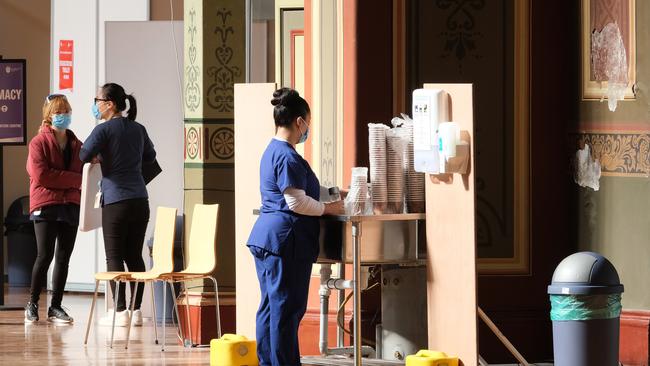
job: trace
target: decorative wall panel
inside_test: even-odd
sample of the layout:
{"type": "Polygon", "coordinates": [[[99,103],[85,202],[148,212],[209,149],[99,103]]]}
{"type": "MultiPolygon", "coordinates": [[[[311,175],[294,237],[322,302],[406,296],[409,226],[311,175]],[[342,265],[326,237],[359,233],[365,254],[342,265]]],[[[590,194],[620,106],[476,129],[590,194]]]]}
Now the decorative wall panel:
{"type": "Polygon", "coordinates": [[[234,150],[234,115],[234,84],[245,80],[245,0],[214,1],[198,0],[185,0],[185,46],[184,58],[185,62],[183,86],[184,92],[185,134],[185,167],[192,169],[207,167],[218,168],[218,164],[224,164],[224,167],[232,167],[234,150]]]}
{"type": "Polygon", "coordinates": [[[650,131],[640,132],[587,132],[572,136],[577,144],[570,144],[574,147],[581,147],[585,144],[589,145],[591,149],[592,157],[599,160],[601,164],[603,176],[642,177],[646,177],[650,176],[650,131]]]}
{"type": "Polygon", "coordinates": [[[530,118],[529,113],[530,93],[529,80],[530,14],[528,1],[511,1],[481,0],[461,1],[447,0],[425,1],[421,0],[410,3],[409,21],[408,88],[406,98],[410,105],[410,92],[428,82],[471,82],[474,86],[477,212],[476,216],[477,240],[480,273],[529,273],[530,225],[530,118]]]}
{"type": "Polygon", "coordinates": [[[197,122],[186,122],[184,131],[185,135],[185,166],[189,168],[196,167],[200,167],[206,164],[206,168],[212,164],[223,164],[230,167],[234,166],[234,124],[230,123],[216,124],[205,124],[197,122]]]}

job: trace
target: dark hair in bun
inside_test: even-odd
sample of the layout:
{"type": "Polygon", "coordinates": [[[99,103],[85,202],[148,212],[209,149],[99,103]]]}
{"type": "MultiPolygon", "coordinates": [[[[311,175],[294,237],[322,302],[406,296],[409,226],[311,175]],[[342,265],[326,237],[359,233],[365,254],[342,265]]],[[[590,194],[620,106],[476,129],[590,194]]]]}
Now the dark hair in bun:
{"type": "Polygon", "coordinates": [[[289,127],[294,119],[298,117],[306,118],[310,111],[309,105],[299,94],[296,90],[289,88],[282,88],[275,91],[271,103],[274,107],[273,115],[274,117],[276,127],[289,127]]]}

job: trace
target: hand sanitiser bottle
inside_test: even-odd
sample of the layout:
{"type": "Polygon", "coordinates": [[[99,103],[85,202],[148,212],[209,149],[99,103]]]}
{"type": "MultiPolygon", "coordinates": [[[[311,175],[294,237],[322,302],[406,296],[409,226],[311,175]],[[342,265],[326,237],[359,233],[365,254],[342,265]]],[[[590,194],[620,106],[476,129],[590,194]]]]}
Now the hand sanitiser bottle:
{"type": "Polygon", "coordinates": [[[341,200],[340,190],[339,187],[335,186],[330,188],[329,187],[328,191],[331,201],[337,201],[341,200]]]}

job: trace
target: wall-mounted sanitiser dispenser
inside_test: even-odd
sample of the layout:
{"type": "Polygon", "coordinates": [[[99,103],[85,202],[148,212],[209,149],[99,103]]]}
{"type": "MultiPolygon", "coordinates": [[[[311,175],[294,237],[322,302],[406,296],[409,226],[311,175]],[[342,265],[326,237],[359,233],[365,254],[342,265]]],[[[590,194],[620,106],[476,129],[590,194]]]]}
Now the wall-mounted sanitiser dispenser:
{"type": "Polygon", "coordinates": [[[446,100],[444,91],[440,89],[415,89],[412,95],[412,109],[414,132],[414,169],[419,172],[434,174],[440,173],[439,139],[438,138],[438,126],[440,122],[449,120],[446,100]]]}

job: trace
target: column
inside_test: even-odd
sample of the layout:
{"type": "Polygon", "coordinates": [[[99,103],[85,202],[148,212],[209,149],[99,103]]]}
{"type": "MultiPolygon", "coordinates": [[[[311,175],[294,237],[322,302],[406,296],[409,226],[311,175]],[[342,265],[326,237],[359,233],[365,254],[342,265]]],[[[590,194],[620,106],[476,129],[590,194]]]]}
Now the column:
{"type": "Polygon", "coordinates": [[[217,238],[217,268],[214,274],[219,282],[221,292],[234,291],[235,281],[234,254],[234,91],[234,84],[245,82],[245,0],[185,0],[184,5],[184,120],[185,128],[184,179],[185,183],[184,200],[186,249],[194,204],[220,204],[219,223],[217,238]]]}

